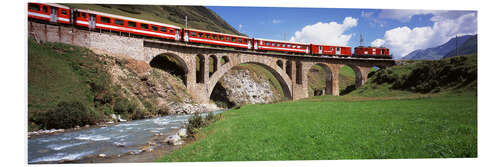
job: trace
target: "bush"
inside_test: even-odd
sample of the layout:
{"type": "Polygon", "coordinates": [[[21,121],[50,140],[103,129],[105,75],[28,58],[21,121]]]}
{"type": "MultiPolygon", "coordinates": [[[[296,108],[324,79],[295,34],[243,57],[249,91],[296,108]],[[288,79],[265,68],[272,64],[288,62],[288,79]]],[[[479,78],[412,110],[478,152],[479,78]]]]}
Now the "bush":
{"type": "Polygon", "coordinates": [[[65,128],[71,128],[77,126],[83,126],[89,124],[94,124],[100,119],[98,115],[94,112],[87,109],[82,103],[78,102],[60,102],[56,108],[45,112],[38,112],[36,118],[37,118],[36,123],[42,127],[46,129],[51,129],[56,128],[54,129],[65,128]]]}
{"type": "Polygon", "coordinates": [[[128,99],[124,98],[118,98],[115,103],[113,108],[115,113],[119,114],[123,114],[126,115],[134,113],[137,107],[138,106],[133,103],[131,103],[128,99]]]}
{"type": "Polygon", "coordinates": [[[187,121],[189,122],[188,125],[187,130],[188,136],[192,137],[197,133],[198,129],[208,126],[208,125],[221,119],[222,118],[220,114],[215,115],[213,112],[211,112],[204,118],[202,117],[200,113],[196,113],[187,121]]]}

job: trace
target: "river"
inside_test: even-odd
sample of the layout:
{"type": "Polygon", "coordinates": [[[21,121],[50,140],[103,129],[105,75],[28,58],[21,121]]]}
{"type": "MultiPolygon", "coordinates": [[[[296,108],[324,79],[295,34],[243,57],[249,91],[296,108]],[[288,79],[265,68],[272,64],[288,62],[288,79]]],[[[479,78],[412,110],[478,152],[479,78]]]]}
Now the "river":
{"type": "MultiPolygon", "coordinates": [[[[148,144],[152,138],[160,134],[164,137],[175,134],[181,128],[187,124],[188,120],[192,115],[174,115],[169,116],[124,122],[119,124],[104,127],[100,127],[45,136],[39,136],[28,139],[28,163],[58,163],[68,161],[73,161],[89,159],[103,154],[107,157],[119,156],[119,155],[140,153],[141,147],[148,144]]],[[[155,143],[155,147],[161,148],[162,143],[155,143]]],[[[217,114],[223,111],[217,111],[213,114],[217,114]]],[[[201,114],[206,115],[207,113],[201,114]]]]}

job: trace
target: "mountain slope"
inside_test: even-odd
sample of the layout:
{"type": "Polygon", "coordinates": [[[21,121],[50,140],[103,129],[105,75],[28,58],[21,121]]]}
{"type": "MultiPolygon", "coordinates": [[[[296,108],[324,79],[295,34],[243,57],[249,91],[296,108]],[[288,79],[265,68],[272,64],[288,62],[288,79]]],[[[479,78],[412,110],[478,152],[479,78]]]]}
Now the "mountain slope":
{"type": "MultiPolygon", "coordinates": [[[[477,35],[474,35],[461,45],[458,49],[458,56],[473,54],[476,54],[477,56],[477,35]]],[[[443,59],[446,58],[457,56],[456,51],[457,50],[453,50],[447,54],[443,58],[443,59]]]]}
{"type": "Polygon", "coordinates": [[[442,58],[447,55],[451,51],[456,49],[457,41],[458,39],[458,46],[460,46],[466,41],[473,36],[471,35],[464,35],[466,36],[461,36],[457,38],[453,38],[444,44],[436,47],[426,49],[422,49],[416,50],[407,55],[400,59],[407,60],[437,60],[442,58]]]}
{"type": "Polygon", "coordinates": [[[183,6],[161,5],[129,5],[107,4],[63,4],[73,8],[88,9],[108,13],[142,19],[185,27],[185,15],[188,19],[188,27],[197,29],[213,31],[239,35],[243,35],[235,29],[223,19],[210,9],[202,6],[183,6]]]}

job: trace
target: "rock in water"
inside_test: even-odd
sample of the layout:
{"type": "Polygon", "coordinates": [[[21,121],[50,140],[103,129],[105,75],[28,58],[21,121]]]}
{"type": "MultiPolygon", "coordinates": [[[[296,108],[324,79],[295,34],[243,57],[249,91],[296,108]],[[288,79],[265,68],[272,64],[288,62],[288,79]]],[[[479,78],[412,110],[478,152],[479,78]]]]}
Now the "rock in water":
{"type": "Polygon", "coordinates": [[[178,136],[183,137],[187,137],[187,129],[186,128],[183,128],[179,129],[179,131],[177,133],[178,136]]]}
{"type": "Polygon", "coordinates": [[[164,142],[165,142],[172,145],[181,145],[182,143],[180,136],[176,134],[177,135],[172,135],[167,137],[164,142]]]}

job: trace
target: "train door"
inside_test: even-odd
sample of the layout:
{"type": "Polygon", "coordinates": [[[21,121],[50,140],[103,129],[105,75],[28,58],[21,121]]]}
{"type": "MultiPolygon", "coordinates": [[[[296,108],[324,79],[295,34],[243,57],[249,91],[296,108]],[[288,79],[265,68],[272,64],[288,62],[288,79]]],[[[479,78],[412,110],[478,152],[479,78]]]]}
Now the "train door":
{"type": "Polygon", "coordinates": [[[249,38],[248,43],[248,49],[251,49],[252,47],[252,42],[249,38]]]}
{"type": "Polygon", "coordinates": [[[341,55],[341,48],[340,47],[336,47],[335,52],[336,55],[341,55]]]}
{"type": "Polygon", "coordinates": [[[318,54],[322,54],[323,48],[324,47],[320,46],[318,48],[318,54]]]}
{"type": "Polygon", "coordinates": [[[96,28],[96,15],[94,14],[88,14],[90,15],[89,18],[89,29],[93,29],[92,30],[96,28]]]}
{"type": "MultiPolygon", "coordinates": [[[[184,29],[184,38],[183,38],[185,42],[189,42],[189,38],[188,31],[184,29]]],[[[193,33],[192,31],[191,33],[193,33]]]]}
{"type": "MultiPolygon", "coordinates": [[[[259,41],[258,40],[254,40],[254,49],[257,50],[259,49],[259,43],[258,45],[259,41]]],[[[262,45],[262,40],[261,43],[262,45]]]]}
{"type": "Polygon", "coordinates": [[[175,32],[175,39],[176,41],[180,40],[180,34],[178,29],[176,29],[175,32]]]}
{"type": "Polygon", "coordinates": [[[50,22],[57,22],[57,14],[58,8],[54,7],[51,7],[50,14],[50,22]]]}

